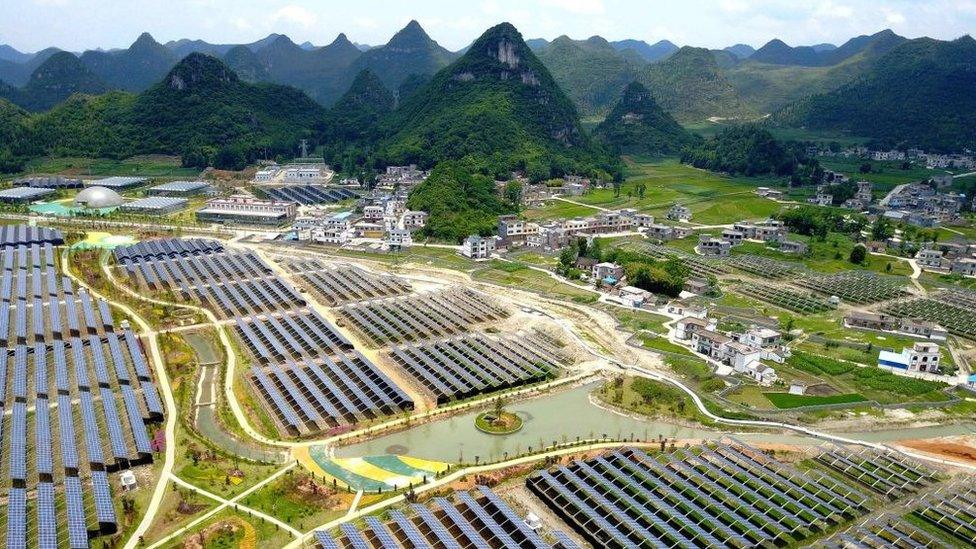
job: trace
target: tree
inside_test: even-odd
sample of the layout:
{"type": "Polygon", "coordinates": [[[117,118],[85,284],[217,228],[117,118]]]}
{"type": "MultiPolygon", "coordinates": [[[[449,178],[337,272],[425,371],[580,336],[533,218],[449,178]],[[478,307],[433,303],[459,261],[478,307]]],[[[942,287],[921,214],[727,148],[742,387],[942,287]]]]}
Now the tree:
{"type": "Polygon", "coordinates": [[[895,234],[895,228],[888,219],[880,215],[878,217],[872,225],[871,232],[872,238],[875,240],[884,241],[891,237],[895,234]]]}
{"type": "Polygon", "coordinates": [[[863,174],[867,174],[872,172],[872,165],[869,163],[863,163],[859,168],[859,172],[863,174]]]}
{"type": "Polygon", "coordinates": [[[867,250],[865,246],[858,244],[852,249],[849,257],[849,261],[854,264],[863,264],[866,259],[867,255],[867,250]]]}
{"type": "Polygon", "coordinates": [[[521,207],[523,194],[523,187],[521,182],[517,180],[511,180],[506,183],[504,191],[506,201],[517,211],[521,207]]]}

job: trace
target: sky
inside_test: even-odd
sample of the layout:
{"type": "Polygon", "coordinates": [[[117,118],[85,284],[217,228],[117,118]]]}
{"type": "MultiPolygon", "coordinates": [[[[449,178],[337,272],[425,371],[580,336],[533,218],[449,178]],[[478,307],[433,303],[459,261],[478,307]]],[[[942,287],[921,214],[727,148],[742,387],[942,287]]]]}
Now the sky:
{"type": "Polygon", "coordinates": [[[652,43],[665,38],[677,44],[717,48],[743,42],[757,47],[776,37],[792,45],[809,45],[829,42],[838,44],[856,35],[873,33],[888,28],[910,38],[925,36],[951,40],[976,29],[976,0],[415,0],[411,1],[341,0],[2,0],[0,10],[0,42],[24,51],[35,51],[52,45],[75,52],[87,49],[128,47],[144,30],[161,42],[183,38],[202,39],[212,43],[248,43],[274,32],[286,34],[297,43],[328,44],[342,31],[354,42],[380,46],[412,19],[416,19],[437,42],[454,51],[467,45],[488,27],[505,20],[514,24],[526,38],[554,38],[563,34],[582,39],[597,34],[611,40],[634,38],[652,43]]]}

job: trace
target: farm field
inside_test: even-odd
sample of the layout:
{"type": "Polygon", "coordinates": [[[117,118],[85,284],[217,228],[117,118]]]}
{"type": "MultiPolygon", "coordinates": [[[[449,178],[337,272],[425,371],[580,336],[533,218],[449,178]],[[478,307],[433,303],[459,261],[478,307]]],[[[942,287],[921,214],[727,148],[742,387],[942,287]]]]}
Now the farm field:
{"type": "Polygon", "coordinates": [[[179,157],[155,155],[133,156],[123,160],[115,160],[106,158],[54,157],[39,158],[28,163],[24,173],[50,174],[57,174],[71,176],[115,176],[119,175],[134,176],[183,178],[188,177],[197,177],[200,172],[199,168],[183,168],[179,157]]]}
{"type": "MultiPolygon", "coordinates": [[[[572,198],[574,202],[612,209],[632,208],[662,217],[673,203],[679,202],[692,209],[694,223],[708,224],[729,223],[746,218],[764,218],[781,209],[779,204],[753,194],[756,186],[777,184],[780,180],[726,176],[696,169],[679,163],[675,158],[661,160],[629,159],[626,179],[621,188],[619,197],[615,197],[613,188],[595,189],[583,196],[572,198]],[[644,198],[638,197],[637,186],[640,182],[647,186],[644,198]]],[[[597,211],[559,201],[554,201],[542,209],[526,211],[526,218],[538,220],[593,214],[597,211]]]]}
{"type": "Polygon", "coordinates": [[[885,162],[861,159],[829,158],[820,158],[823,168],[843,173],[855,181],[862,180],[874,183],[875,196],[881,198],[879,193],[886,192],[898,185],[928,179],[936,175],[945,174],[949,172],[939,169],[928,169],[924,166],[914,164],[907,170],[902,169],[902,162],[885,162]],[[871,165],[872,169],[871,173],[860,173],[860,167],[865,164],[871,165]]]}

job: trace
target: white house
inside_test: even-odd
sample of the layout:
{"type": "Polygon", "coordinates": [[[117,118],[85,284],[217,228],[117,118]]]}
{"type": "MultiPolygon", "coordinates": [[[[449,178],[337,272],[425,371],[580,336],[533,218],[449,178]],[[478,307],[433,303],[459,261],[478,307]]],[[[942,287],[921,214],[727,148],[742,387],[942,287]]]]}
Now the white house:
{"type": "Polygon", "coordinates": [[[479,235],[470,235],[463,243],[460,250],[460,254],[471,259],[484,259],[489,257],[495,252],[496,246],[495,237],[483,237],[479,235]]]}
{"type": "Polygon", "coordinates": [[[940,349],[938,344],[926,342],[915,342],[912,348],[904,348],[900,354],[889,351],[880,351],[878,359],[878,366],[901,370],[936,373],[940,370],[940,349]]]}

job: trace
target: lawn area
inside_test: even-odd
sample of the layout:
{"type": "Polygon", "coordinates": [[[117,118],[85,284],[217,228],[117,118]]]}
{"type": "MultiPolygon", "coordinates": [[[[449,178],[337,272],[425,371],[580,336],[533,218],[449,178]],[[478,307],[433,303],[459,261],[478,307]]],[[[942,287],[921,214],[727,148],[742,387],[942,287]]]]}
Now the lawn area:
{"type": "MultiPolygon", "coordinates": [[[[662,216],[673,203],[680,202],[688,206],[693,212],[693,222],[707,224],[728,223],[748,218],[764,218],[780,210],[780,205],[754,194],[755,187],[773,185],[783,182],[779,179],[762,178],[733,177],[697,169],[680,163],[674,158],[664,159],[628,159],[627,176],[620,190],[620,196],[615,198],[613,188],[595,189],[585,195],[572,199],[577,202],[613,209],[630,208],[662,216]],[[637,186],[640,182],[646,185],[646,192],[642,199],[638,195],[637,186]]],[[[526,212],[526,216],[531,219],[550,219],[594,214],[597,210],[590,210],[555,200],[542,209],[526,212]]]]}
{"type": "Polygon", "coordinates": [[[853,403],[867,401],[862,395],[854,393],[825,396],[809,395],[796,395],[788,393],[774,392],[767,392],[762,394],[779,409],[787,409],[808,406],[853,403]]]}
{"type": "Polygon", "coordinates": [[[663,337],[658,337],[644,334],[640,338],[643,347],[648,349],[685,356],[698,358],[690,350],[682,346],[675,344],[663,337]]]}
{"type": "MultiPolygon", "coordinates": [[[[599,209],[560,200],[549,200],[543,208],[525,210],[524,215],[527,219],[537,221],[543,221],[555,219],[565,219],[590,216],[599,212],[599,209]]],[[[574,201],[582,197],[569,198],[574,201]]]]}
{"type": "Polygon", "coordinates": [[[107,176],[114,175],[156,177],[199,177],[200,169],[181,167],[180,157],[156,155],[134,156],[124,160],[65,157],[54,158],[50,157],[38,158],[27,163],[25,173],[59,174],[73,176],[107,176]]]}
{"type": "Polygon", "coordinates": [[[670,318],[643,310],[635,309],[630,309],[609,305],[602,304],[597,307],[614,317],[624,330],[635,332],[644,330],[656,333],[665,334],[668,330],[662,325],[670,320],[670,318]]]}
{"type": "Polygon", "coordinates": [[[353,494],[334,489],[323,481],[314,479],[311,474],[297,469],[293,469],[268,485],[244,498],[243,504],[274,516],[300,530],[305,530],[343,515],[351,503],[353,494]]]}
{"type": "Polygon", "coordinates": [[[596,301],[598,297],[596,293],[561,282],[543,272],[532,269],[521,263],[509,263],[497,260],[493,260],[483,264],[483,267],[473,272],[471,276],[476,280],[540,293],[547,296],[567,299],[577,303],[591,303],[596,301]]]}
{"type": "Polygon", "coordinates": [[[931,178],[936,175],[948,173],[944,170],[938,169],[926,169],[924,165],[912,164],[908,171],[901,168],[903,162],[882,162],[857,158],[824,158],[819,159],[824,168],[839,172],[849,176],[854,181],[864,180],[874,183],[875,198],[880,198],[882,194],[900,184],[909,183],[931,178]],[[864,174],[860,173],[860,167],[864,164],[871,164],[872,172],[864,174]]]}
{"type": "Polygon", "coordinates": [[[640,377],[617,377],[609,381],[595,393],[599,399],[613,406],[619,407],[645,416],[667,418],[678,418],[696,421],[707,422],[704,417],[699,415],[696,407],[688,395],[676,387],[656,381],[640,377]]]}
{"type": "MultiPolygon", "coordinates": [[[[908,263],[897,259],[869,254],[863,264],[857,265],[850,263],[849,256],[856,244],[849,236],[838,233],[830,233],[825,240],[821,241],[814,238],[791,234],[789,239],[804,241],[809,244],[809,253],[803,256],[783,253],[762,243],[754,242],[745,242],[738,246],[732,248],[732,255],[748,254],[767,257],[778,260],[803,264],[812,270],[828,273],[852,270],[853,269],[868,270],[883,274],[909,276],[912,271],[908,263]],[[891,271],[887,270],[890,263],[891,271]]],[[[910,282],[906,279],[906,285],[910,282]]]]}

